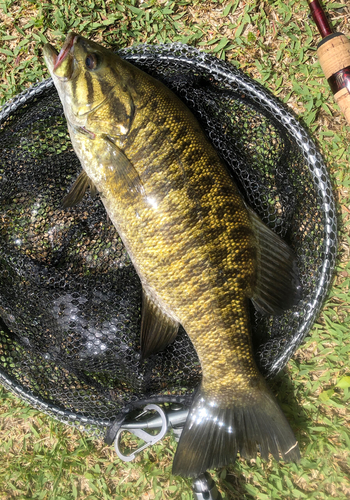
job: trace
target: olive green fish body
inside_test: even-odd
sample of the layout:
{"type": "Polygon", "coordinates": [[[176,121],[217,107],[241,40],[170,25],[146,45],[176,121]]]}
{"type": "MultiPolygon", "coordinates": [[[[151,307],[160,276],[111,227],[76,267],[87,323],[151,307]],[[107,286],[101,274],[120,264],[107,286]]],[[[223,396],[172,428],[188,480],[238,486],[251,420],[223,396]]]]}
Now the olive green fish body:
{"type": "MultiPolygon", "coordinates": [[[[245,384],[249,384],[249,373],[256,378],[256,370],[251,353],[246,298],[251,296],[255,278],[256,257],[255,242],[247,210],[229,175],[193,118],[184,106],[179,107],[173,95],[161,89],[149,96],[147,92],[138,89],[143,98],[141,108],[137,106],[128,138],[114,141],[132,163],[139,176],[144,192],[128,193],[128,187],[120,177],[114,175],[106,158],[106,141],[97,137],[93,156],[99,158],[101,165],[97,165],[88,152],[84,158],[84,168],[100,193],[108,214],[126,245],[143,285],[167,313],[183,325],[195,346],[203,368],[203,387],[217,397],[225,383],[231,386],[240,374],[245,384]],[[169,122],[162,119],[166,109],[169,122]]],[[[84,141],[91,142],[91,138],[83,136],[84,141]]],[[[81,144],[74,149],[82,150],[81,144]]]]}
{"type": "Polygon", "coordinates": [[[253,298],[260,305],[268,302],[270,295],[264,274],[260,269],[264,254],[259,241],[266,237],[272,246],[280,246],[282,254],[290,261],[290,253],[267,232],[246,207],[228,172],[187,107],[165,86],[105,49],[78,36],[70,35],[58,58],[50,46],[45,48],[45,57],[63,104],[74,148],[89,180],[97,189],[109,215],[125,245],[142,282],[145,299],[144,304],[164,321],[165,339],[161,339],[152,319],[142,329],[151,331],[146,335],[144,355],[157,351],[176,335],[178,323],[184,327],[198,354],[202,366],[203,378],[180,441],[174,464],[174,472],[186,475],[196,475],[210,467],[217,467],[235,459],[238,450],[246,457],[255,456],[258,444],[263,457],[272,452],[277,459],[280,452],[284,458],[297,459],[299,453],[292,431],[258,371],[252,355],[248,307],[248,299],[253,298]],[[267,294],[267,299],[260,299],[257,290],[267,294]],[[208,450],[203,450],[203,442],[208,444],[208,450]]]}

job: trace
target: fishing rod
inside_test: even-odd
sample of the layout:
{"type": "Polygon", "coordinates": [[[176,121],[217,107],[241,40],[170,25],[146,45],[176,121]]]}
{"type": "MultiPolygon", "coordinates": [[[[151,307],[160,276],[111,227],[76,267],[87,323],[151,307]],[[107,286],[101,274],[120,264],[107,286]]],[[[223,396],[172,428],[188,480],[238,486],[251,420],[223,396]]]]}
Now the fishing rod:
{"type": "Polygon", "coordinates": [[[336,101],[350,126],[350,41],[345,35],[339,32],[334,33],[321,6],[319,0],[308,0],[309,6],[312,16],[321,35],[322,39],[318,45],[317,52],[320,64],[336,101]]]}

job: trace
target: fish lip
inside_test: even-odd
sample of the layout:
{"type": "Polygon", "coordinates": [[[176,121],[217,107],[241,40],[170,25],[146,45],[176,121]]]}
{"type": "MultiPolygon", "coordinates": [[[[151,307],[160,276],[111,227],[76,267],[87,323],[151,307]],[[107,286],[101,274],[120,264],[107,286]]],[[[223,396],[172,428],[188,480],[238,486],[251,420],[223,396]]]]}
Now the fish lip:
{"type": "MultiPolygon", "coordinates": [[[[73,48],[79,36],[74,33],[69,33],[55,61],[54,60],[53,72],[55,72],[62,62],[67,58],[69,54],[71,54],[73,48]]],[[[70,75],[65,79],[67,79],[72,75],[70,75]]]]}
{"type": "Polygon", "coordinates": [[[52,69],[56,63],[58,55],[58,54],[57,50],[50,44],[48,43],[44,45],[44,47],[43,52],[45,61],[48,68],[51,73],[52,69]]]}

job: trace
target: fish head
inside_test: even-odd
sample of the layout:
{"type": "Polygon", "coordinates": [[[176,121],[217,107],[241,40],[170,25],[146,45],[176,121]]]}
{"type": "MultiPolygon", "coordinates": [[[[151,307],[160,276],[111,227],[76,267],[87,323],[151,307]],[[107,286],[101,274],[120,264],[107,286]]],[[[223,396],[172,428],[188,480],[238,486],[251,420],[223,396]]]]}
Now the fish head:
{"type": "Polygon", "coordinates": [[[73,128],[81,128],[86,132],[90,132],[92,137],[97,133],[108,135],[112,137],[126,135],[130,128],[134,113],[134,107],[132,95],[132,77],[126,63],[113,52],[94,42],[70,32],[59,54],[51,44],[45,44],[43,52],[45,61],[61,100],[67,120],[73,128]]]}

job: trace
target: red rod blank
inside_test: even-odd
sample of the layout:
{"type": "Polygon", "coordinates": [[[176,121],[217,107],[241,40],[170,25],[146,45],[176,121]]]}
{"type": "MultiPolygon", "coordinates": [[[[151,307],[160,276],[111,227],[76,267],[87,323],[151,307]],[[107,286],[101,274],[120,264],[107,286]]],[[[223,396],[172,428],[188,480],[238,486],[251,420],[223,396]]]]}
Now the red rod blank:
{"type": "Polygon", "coordinates": [[[319,0],[314,0],[308,3],[311,11],[312,16],[317,27],[322,37],[323,38],[324,38],[329,35],[332,34],[332,30],[329,24],[326,16],[319,2],[319,0]]]}

